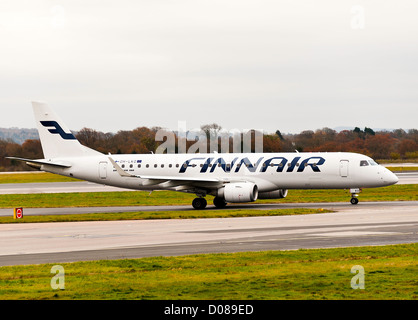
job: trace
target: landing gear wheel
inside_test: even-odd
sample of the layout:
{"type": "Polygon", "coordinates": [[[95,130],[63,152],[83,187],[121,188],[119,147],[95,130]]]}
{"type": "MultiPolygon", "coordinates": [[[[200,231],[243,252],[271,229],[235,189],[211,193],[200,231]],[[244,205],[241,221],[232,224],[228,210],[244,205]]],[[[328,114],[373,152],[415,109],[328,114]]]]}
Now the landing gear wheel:
{"type": "Polygon", "coordinates": [[[358,204],[359,201],[357,197],[360,192],[361,192],[361,188],[352,188],[350,189],[351,197],[352,197],[350,201],[351,204],[354,205],[358,204]]]}
{"type": "Polygon", "coordinates": [[[355,197],[351,198],[350,202],[352,202],[350,203],[354,205],[358,204],[359,201],[358,198],[353,198],[355,197]]]}
{"type": "Polygon", "coordinates": [[[207,204],[207,202],[205,198],[195,198],[192,203],[192,207],[193,205],[194,209],[201,210],[206,208],[207,204]]]}
{"type": "Polygon", "coordinates": [[[214,205],[219,209],[225,208],[227,204],[227,203],[224,199],[219,197],[215,197],[213,201],[214,205]]]}

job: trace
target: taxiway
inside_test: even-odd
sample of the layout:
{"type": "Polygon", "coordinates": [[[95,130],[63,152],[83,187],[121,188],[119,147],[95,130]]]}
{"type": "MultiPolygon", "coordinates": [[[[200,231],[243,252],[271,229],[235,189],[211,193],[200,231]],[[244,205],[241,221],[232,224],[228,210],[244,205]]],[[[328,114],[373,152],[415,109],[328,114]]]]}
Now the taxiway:
{"type": "MultiPolygon", "coordinates": [[[[234,218],[220,219],[154,220],[52,223],[20,224],[8,224],[0,225],[0,266],[29,264],[52,263],[107,259],[123,259],[156,256],[168,256],[209,253],[272,250],[290,250],[304,248],[321,248],[412,243],[418,242],[418,200],[399,203],[386,202],[376,203],[363,203],[359,206],[332,204],[321,204],[323,208],[336,210],[336,212],[310,215],[266,217],[234,218]]],[[[319,204],[297,204],[302,207],[311,207],[319,204]]]]}

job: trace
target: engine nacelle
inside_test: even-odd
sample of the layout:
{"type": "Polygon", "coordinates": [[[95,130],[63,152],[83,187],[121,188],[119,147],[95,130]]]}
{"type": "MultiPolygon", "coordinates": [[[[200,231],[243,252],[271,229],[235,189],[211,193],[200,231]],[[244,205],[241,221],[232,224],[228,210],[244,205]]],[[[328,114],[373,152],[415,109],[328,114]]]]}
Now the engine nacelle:
{"type": "Polygon", "coordinates": [[[218,197],[224,198],[226,202],[233,203],[248,202],[252,202],[257,200],[258,196],[258,188],[256,184],[252,183],[247,183],[232,183],[226,184],[224,188],[220,189],[218,192],[218,197]]]}
{"type": "Polygon", "coordinates": [[[261,199],[281,199],[286,197],[288,193],[288,190],[286,189],[281,189],[279,190],[278,190],[270,192],[260,192],[258,198],[261,199]]]}

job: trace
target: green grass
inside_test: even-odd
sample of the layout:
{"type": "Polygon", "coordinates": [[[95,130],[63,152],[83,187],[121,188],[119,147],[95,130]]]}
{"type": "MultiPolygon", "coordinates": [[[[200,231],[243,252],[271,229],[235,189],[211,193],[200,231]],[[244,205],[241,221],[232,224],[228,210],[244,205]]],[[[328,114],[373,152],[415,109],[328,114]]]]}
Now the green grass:
{"type": "Polygon", "coordinates": [[[0,208],[12,208],[17,206],[26,207],[42,208],[61,207],[83,207],[90,206],[94,207],[101,206],[137,206],[142,205],[146,206],[155,205],[191,205],[192,201],[195,197],[194,195],[176,192],[164,191],[151,193],[143,191],[134,192],[128,191],[126,192],[104,192],[82,193],[68,193],[46,194],[27,194],[5,195],[0,195],[0,208]]]}
{"type": "Polygon", "coordinates": [[[11,223],[30,223],[53,222],[67,222],[90,221],[105,221],[128,220],[170,219],[186,219],[209,218],[222,218],[243,217],[266,216],[294,215],[311,214],[334,212],[330,210],[318,209],[295,208],[295,209],[258,210],[257,209],[249,210],[196,210],[174,211],[156,211],[132,212],[110,213],[99,213],[67,215],[54,215],[26,216],[22,219],[15,219],[11,216],[9,217],[0,217],[0,224],[11,223]]]}
{"type": "Polygon", "coordinates": [[[314,299],[353,299],[357,300],[370,299],[418,299],[418,273],[417,244],[391,246],[283,251],[250,252],[240,253],[198,255],[175,257],[161,257],[125,260],[110,260],[61,264],[65,272],[65,290],[52,290],[50,285],[52,264],[8,267],[0,267],[0,298],[5,300],[10,299],[83,299],[87,300],[122,299],[171,299],[175,300],[186,299],[218,300],[225,299],[239,300],[314,299]],[[365,271],[365,289],[351,289],[351,280],[354,275],[350,271],[354,265],[361,265],[365,271]]]}
{"type": "MultiPolygon", "coordinates": [[[[89,206],[93,207],[104,206],[142,206],[165,205],[191,205],[194,195],[177,192],[167,191],[163,191],[153,192],[150,196],[149,192],[138,191],[138,192],[76,193],[46,194],[0,195],[0,208],[28,207],[39,208],[68,207],[84,207],[89,206]]],[[[350,194],[348,190],[289,190],[288,196],[284,199],[272,200],[258,200],[257,203],[295,203],[300,202],[304,203],[321,202],[348,202],[350,198],[350,194]]],[[[371,189],[364,189],[359,197],[360,201],[409,201],[418,200],[418,184],[412,185],[396,185],[387,187],[371,189]]],[[[211,203],[213,196],[207,196],[208,203],[211,203]]]]}

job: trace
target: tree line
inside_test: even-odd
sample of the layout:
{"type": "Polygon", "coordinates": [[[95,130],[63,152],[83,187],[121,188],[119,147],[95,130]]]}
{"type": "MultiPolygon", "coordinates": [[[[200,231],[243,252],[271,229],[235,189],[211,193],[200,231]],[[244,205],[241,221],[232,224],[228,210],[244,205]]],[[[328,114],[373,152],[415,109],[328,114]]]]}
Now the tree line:
{"type": "MultiPolygon", "coordinates": [[[[355,152],[364,154],[378,160],[418,159],[418,129],[411,129],[406,131],[402,129],[375,132],[369,128],[361,129],[357,127],[353,130],[345,130],[338,132],[329,128],[323,128],[315,131],[306,130],[296,134],[282,134],[279,130],[271,134],[262,134],[262,144],[264,152],[355,152]]],[[[157,141],[156,136],[157,132],[161,132],[161,128],[139,127],[130,131],[120,131],[116,133],[105,133],[89,128],[84,128],[76,134],[77,139],[86,146],[106,154],[144,154],[155,153],[157,148],[167,140],[157,141]]],[[[0,140],[0,171],[12,171],[31,170],[23,163],[4,159],[8,156],[13,156],[32,159],[43,159],[43,154],[40,141],[32,139],[26,140],[22,145],[9,140],[0,140]]],[[[202,131],[206,135],[207,151],[212,150],[209,145],[211,136],[220,132],[221,127],[215,124],[202,126],[202,131]]],[[[187,151],[196,141],[175,135],[175,152],[178,152],[180,143],[185,143],[187,151]]],[[[233,144],[230,140],[228,152],[234,152],[233,144]]],[[[254,153],[254,132],[252,132],[252,144],[251,149],[254,153]]],[[[219,138],[219,152],[226,150],[222,148],[221,138],[219,138]]],[[[232,135],[226,138],[232,140],[232,135]]],[[[240,141],[244,143],[245,138],[240,141]]]]}

